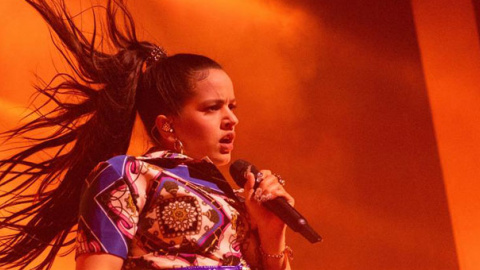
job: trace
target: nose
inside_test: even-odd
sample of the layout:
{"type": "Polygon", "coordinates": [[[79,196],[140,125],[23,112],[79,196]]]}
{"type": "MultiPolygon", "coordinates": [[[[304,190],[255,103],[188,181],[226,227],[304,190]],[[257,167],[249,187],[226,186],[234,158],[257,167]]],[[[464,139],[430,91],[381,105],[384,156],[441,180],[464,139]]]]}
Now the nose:
{"type": "Polygon", "coordinates": [[[239,123],[239,120],[231,109],[227,109],[227,113],[222,122],[222,129],[229,130],[233,130],[235,126],[239,123]]]}

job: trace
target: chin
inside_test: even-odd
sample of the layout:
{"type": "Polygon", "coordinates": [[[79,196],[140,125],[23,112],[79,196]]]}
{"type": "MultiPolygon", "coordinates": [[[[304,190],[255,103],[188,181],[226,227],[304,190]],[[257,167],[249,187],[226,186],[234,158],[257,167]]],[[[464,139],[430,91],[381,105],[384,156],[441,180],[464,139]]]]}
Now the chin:
{"type": "Polygon", "coordinates": [[[228,164],[230,162],[231,158],[231,154],[219,154],[221,155],[216,155],[216,156],[211,158],[212,162],[217,166],[224,166],[228,164]]]}

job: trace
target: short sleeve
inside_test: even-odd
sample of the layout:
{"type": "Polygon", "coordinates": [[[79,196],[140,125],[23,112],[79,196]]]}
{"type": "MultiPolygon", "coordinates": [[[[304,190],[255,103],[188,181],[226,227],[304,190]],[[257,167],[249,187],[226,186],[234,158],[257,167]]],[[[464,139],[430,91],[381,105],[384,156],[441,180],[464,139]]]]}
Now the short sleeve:
{"type": "Polygon", "coordinates": [[[126,177],[124,171],[125,165],[128,161],[129,156],[119,156],[108,161],[98,164],[86,180],[85,186],[82,193],[79,212],[79,216],[77,236],[76,257],[88,253],[105,253],[115,255],[126,260],[131,240],[136,233],[139,214],[142,206],[140,196],[145,195],[138,191],[138,187],[135,182],[126,177]]]}

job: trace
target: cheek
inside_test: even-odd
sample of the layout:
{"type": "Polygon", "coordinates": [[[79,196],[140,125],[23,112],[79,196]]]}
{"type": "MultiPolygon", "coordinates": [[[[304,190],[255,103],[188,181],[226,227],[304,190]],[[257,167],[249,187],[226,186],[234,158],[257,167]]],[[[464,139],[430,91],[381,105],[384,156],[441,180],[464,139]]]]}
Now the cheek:
{"type": "Polygon", "coordinates": [[[203,141],[208,137],[209,131],[208,133],[208,128],[203,125],[196,123],[193,124],[189,126],[189,130],[187,132],[190,134],[186,135],[193,141],[203,141]]]}
{"type": "Polygon", "coordinates": [[[200,117],[192,118],[188,121],[184,121],[182,124],[183,137],[191,142],[206,142],[210,138],[214,137],[215,131],[208,120],[200,117]]]}

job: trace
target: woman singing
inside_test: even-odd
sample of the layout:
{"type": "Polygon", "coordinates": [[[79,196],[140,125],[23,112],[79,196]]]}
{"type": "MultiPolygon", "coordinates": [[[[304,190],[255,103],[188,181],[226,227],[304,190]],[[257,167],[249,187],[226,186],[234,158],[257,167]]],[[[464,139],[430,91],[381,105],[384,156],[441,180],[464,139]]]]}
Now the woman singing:
{"type": "Polygon", "coordinates": [[[285,244],[285,224],[262,206],[261,202],[281,196],[293,205],[293,198],[285,191],[280,178],[265,169],[255,176],[248,172],[244,193],[239,194],[229,186],[217,168],[230,162],[238,121],[234,111],[236,103],[232,82],[220,65],[206,56],[190,54],[167,55],[162,48],[152,43],[137,40],[133,19],[122,1],[109,0],[106,7],[105,33],[84,33],[75,24],[63,2],[48,3],[42,0],[28,0],[59,38],[55,44],[72,68],[72,74],[58,73],[46,87],[36,87],[40,94],[48,98],[45,107],[55,104],[53,109],[20,127],[4,133],[8,139],[29,138],[32,143],[1,162],[0,186],[16,186],[0,196],[6,199],[1,208],[0,228],[10,231],[1,239],[0,267],[29,266],[43,251],[48,254],[34,269],[50,268],[60,248],[75,243],[77,269],[258,269],[289,269],[290,250],[285,244]],[[137,112],[155,147],[142,156],[126,156],[137,112]],[[255,178],[261,181],[257,189],[253,189],[255,178]],[[35,194],[28,193],[27,188],[37,187],[35,194]],[[108,44],[108,51],[98,44],[108,44]],[[44,130],[54,130],[46,136],[44,130]],[[69,234],[76,231],[76,238],[69,234]]]}

